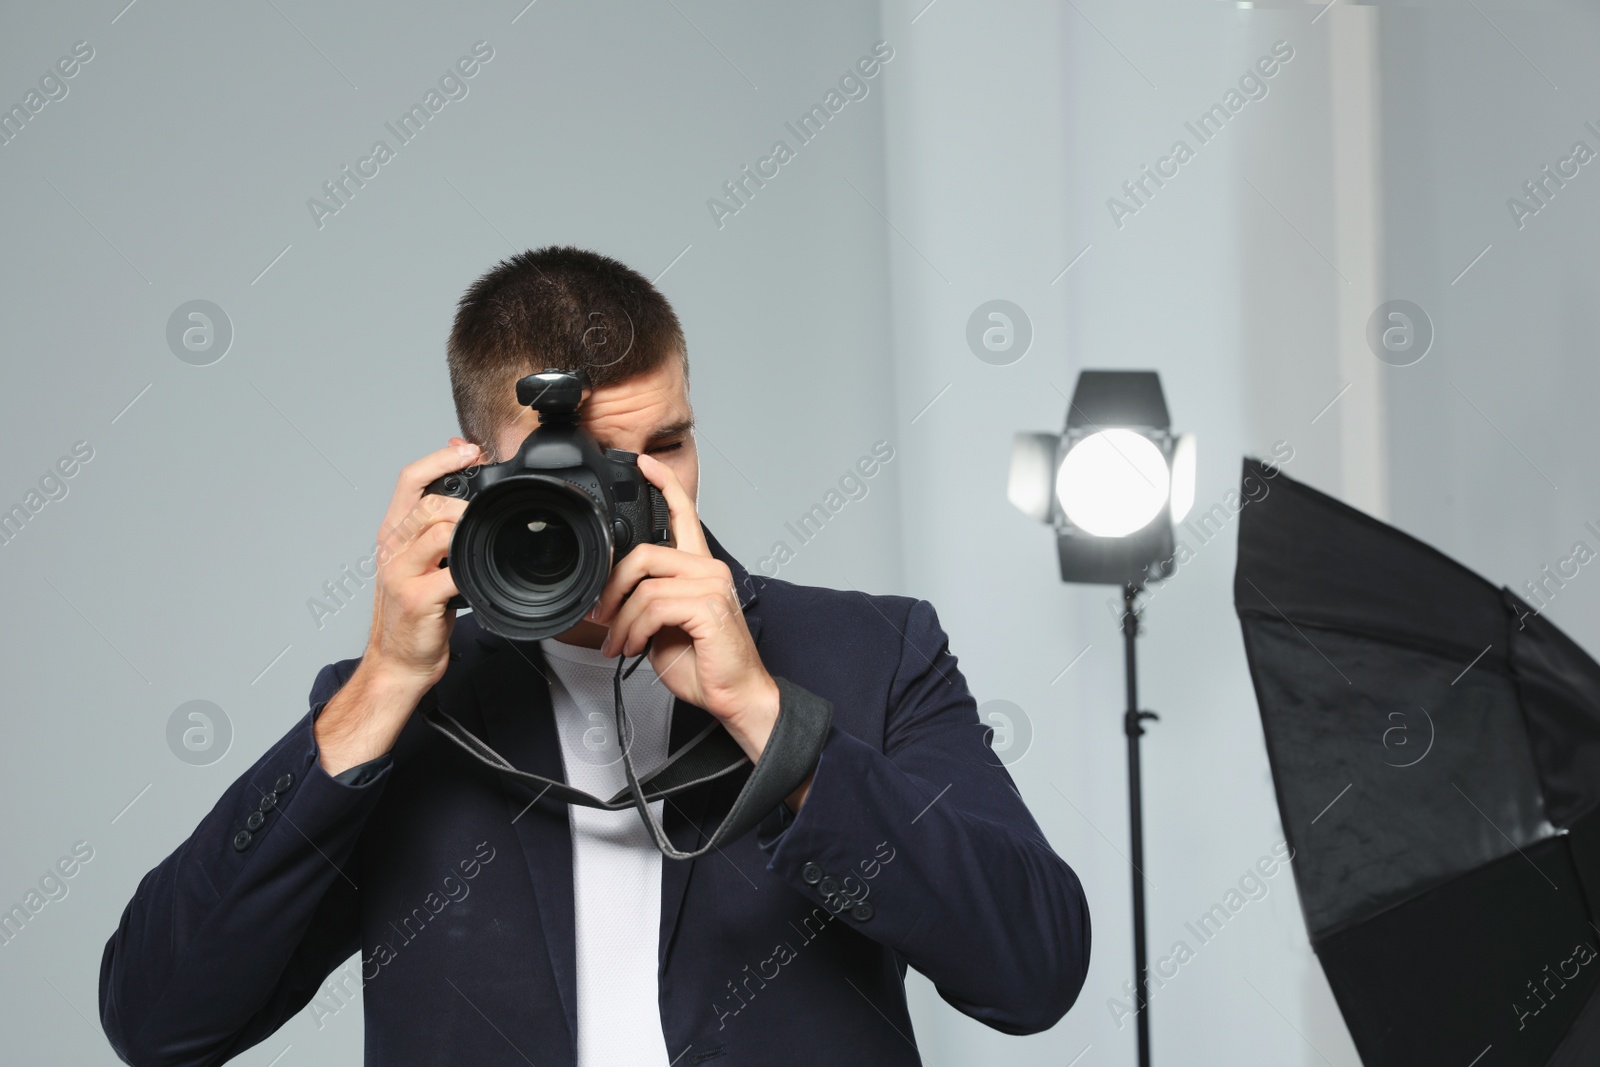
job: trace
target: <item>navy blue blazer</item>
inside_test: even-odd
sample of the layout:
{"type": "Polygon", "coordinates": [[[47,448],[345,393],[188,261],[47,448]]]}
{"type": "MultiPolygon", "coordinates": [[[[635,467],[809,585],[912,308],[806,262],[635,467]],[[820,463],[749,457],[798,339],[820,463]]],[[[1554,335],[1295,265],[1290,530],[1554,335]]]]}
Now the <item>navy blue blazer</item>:
{"type": "MultiPolygon", "coordinates": [[[[865,1063],[919,1064],[905,997],[904,970],[916,967],[956,1009],[1005,1033],[1026,1034],[1054,1026],[1076,999],[1088,965],[1091,923],[1078,877],[1047,843],[997,758],[932,607],[924,601],[826,590],[750,575],[712,540],[746,599],[746,620],[768,671],[832,702],[836,712],[806,801],[796,816],[780,806],[756,831],[697,861],[662,861],[659,955],[659,1015],[673,1065],[865,1063]]],[[[310,1002],[327,1012],[342,1001],[323,981],[353,954],[360,954],[367,1065],[575,1064],[576,1001],[573,875],[568,810],[474,762],[416,717],[404,728],[390,760],[360,785],[341,784],[320,769],[311,723],[359,661],[325,666],[312,687],[310,712],[229,788],[186,841],[144,878],[104,951],[99,992],[102,1023],[118,1055],[137,1067],[221,1064],[268,1036],[310,1002]]],[[[439,704],[520,768],[561,779],[561,757],[538,647],[489,635],[467,614],[455,623],[450,667],[436,688],[439,704]]],[[[731,805],[741,774],[684,793],[666,805],[666,827],[680,850],[701,845],[731,805]]],[[[711,721],[706,711],[677,700],[670,725],[674,750],[711,721]]]]}

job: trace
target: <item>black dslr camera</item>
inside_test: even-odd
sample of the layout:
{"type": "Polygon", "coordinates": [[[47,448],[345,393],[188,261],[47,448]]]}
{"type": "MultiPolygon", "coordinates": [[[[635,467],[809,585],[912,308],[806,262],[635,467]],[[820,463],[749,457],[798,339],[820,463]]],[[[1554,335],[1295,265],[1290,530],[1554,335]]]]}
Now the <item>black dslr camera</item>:
{"type": "Polygon", "coordinates": [[[541,422],[507,461],[448,474],[429,484],[424,491],[470,501],[454,532],[447,560],[461,597],[451,600],[451,607],[471,606],[484,628],[513,640],[532,641],[560,634],[581,620],[598,600],[614,564],[638,544],[667,542],[669,511],[664,497],[638,470],[636,452],[601,448],[577,423],[585,378],[579,373],[548,369],[517,381],[517,402],[537,409],[541,422]]]}

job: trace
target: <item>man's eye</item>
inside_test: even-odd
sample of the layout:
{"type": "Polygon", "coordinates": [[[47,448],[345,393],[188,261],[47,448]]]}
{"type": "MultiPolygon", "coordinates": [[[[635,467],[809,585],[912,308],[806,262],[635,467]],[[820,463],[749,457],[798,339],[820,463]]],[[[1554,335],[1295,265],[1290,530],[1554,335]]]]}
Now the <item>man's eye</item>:
{"type": "Polygon", "coordinates": [[[681,441],[671,443],[652,446],[646,451],[650,454],[668,453],[681,449],[683,442],[681,441]]]}

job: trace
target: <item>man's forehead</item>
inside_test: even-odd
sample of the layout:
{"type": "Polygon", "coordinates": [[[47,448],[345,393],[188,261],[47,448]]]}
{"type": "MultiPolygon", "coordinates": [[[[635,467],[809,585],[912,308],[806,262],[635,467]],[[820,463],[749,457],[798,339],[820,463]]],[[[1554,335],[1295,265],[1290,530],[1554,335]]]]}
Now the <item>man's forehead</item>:
{"type": "Polygon", "coordinates": [[[608,434],[652,438],[676,430],[680,432],[692,424],[692,416],[679,382],[652,380],[658,376],[649,375],[587,391],[579,410],[583,426],[599,439],[608,434]]]}
{"type": "Polygon", "coordinates": [[[653,413],[620,414],[597,419],[583,418],[581,426],[603,446],[638,451],[653,443],[689,432],[693,427],[693,419],[685,413],[668,410],[660,419],[653,413]]]}

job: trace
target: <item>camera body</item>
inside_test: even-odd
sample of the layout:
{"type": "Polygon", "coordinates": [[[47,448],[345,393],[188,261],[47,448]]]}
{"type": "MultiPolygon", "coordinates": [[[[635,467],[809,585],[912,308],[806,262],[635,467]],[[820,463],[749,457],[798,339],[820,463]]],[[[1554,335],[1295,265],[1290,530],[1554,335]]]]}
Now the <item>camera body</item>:
{"type": "Polygon", "coordinates": [[[569,630],[596,604],[614,564],[639,544],[667,542],[669,509],[663,496],[639,471],[636,453],[602,447],[580,427],[577,413],[585,381],[581,372],[546,370],[517,381],[517,402],[537,409],[541,422],[506,461],[450,473],[429,484],[423,492],[469,500],[453,535],[447,561],[461,596],[450,601],[452,607],[471,606],[484,628],[516,641],[539,640],[569,630]]]}

